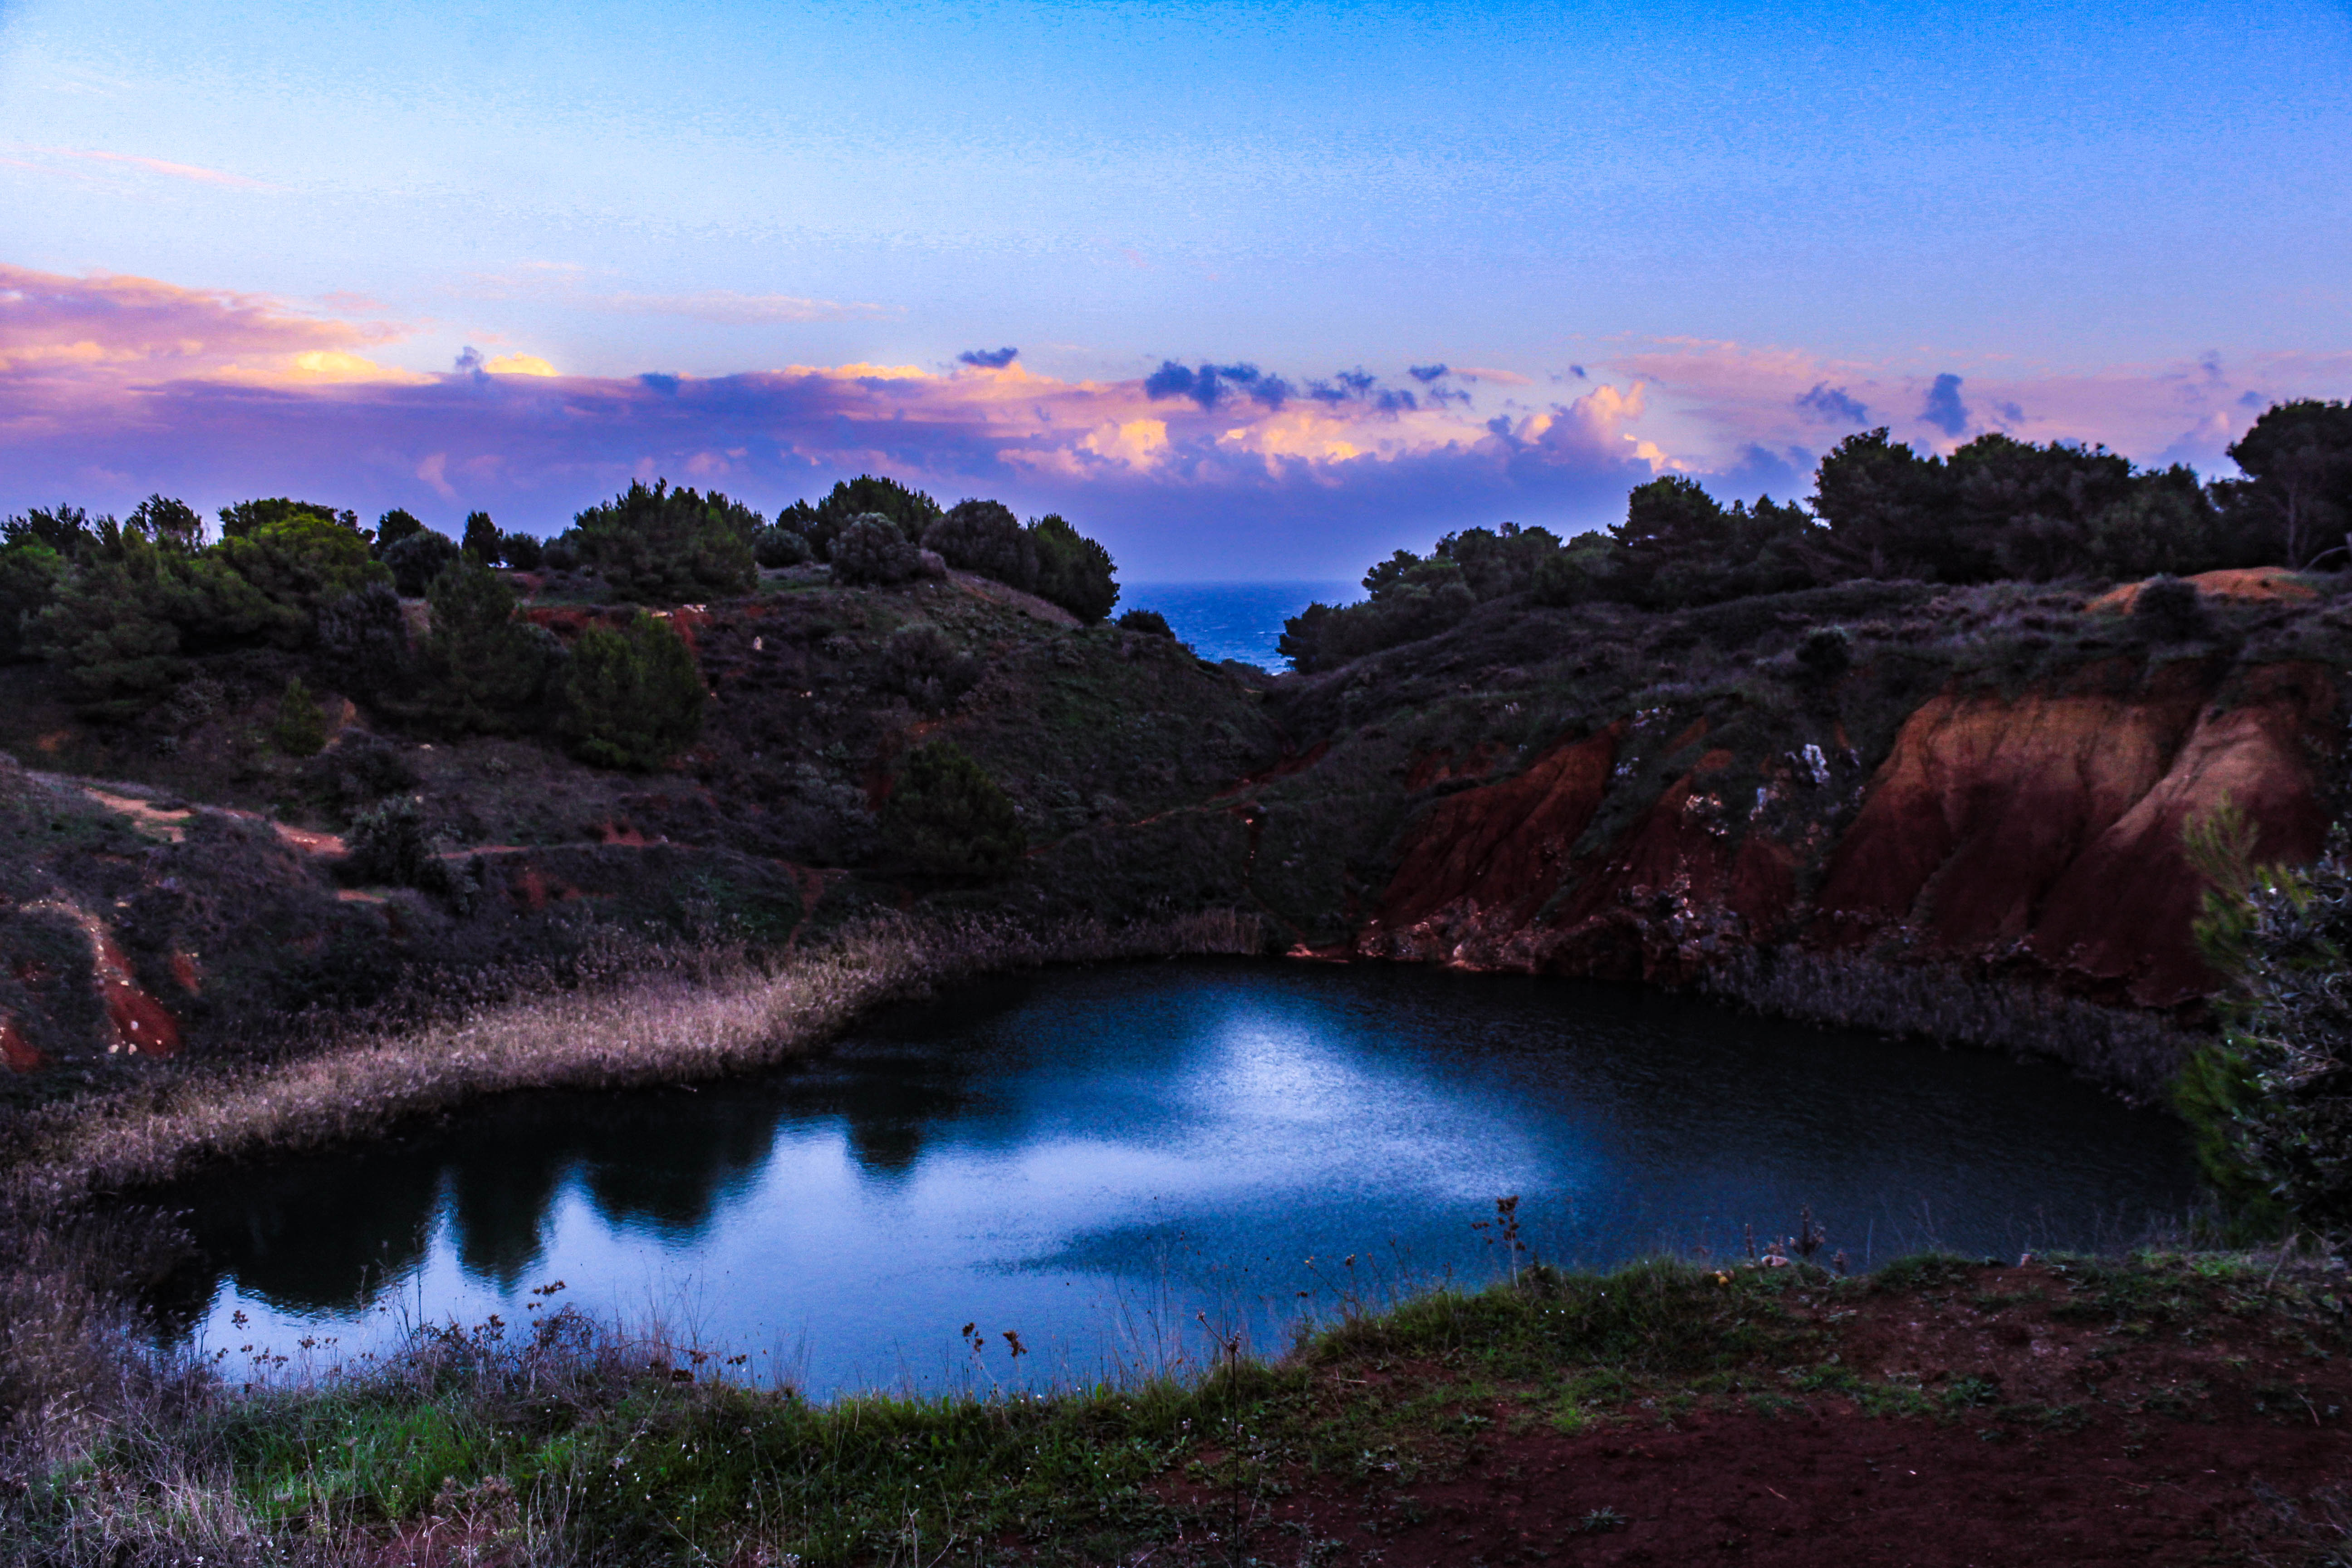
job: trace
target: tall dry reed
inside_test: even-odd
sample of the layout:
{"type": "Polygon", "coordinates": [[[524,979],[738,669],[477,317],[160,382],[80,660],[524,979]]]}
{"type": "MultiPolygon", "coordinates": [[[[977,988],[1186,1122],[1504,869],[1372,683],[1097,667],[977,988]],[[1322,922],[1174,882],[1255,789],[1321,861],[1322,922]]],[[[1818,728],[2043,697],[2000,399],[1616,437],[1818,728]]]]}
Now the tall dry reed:
{"type": "Polygon", "coordinates": [[[1708,975],[1701,985],[1710,994],[1773,1016],[1816,1025],[1855,1027],[2053,1059],[2140,1104],[2163,1100],[2197,1037],[2165,1016],[2104,1006],[2021,980],[1973,975],[1941,966],[1889,963],[1858,954],[1749,950],[1708,975]]]}

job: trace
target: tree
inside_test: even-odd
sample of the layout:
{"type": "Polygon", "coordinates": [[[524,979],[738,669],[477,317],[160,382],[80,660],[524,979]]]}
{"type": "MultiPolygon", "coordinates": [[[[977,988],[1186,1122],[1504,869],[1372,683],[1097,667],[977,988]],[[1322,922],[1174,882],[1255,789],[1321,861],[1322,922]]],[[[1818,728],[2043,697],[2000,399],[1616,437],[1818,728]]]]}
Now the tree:
{"type": "Polygon", "coordinates": [[[386,574],[386,568],[371,557],[366,542],[354,528],[312,513],[299,512],[259,524],[240,534],[225,538],[205,554],[235,571],[283,613],[268,632],[273,639],[292,647],[310,637],[318,607],[386,574]]]}
{"type": "Polygon", "coordinates": [[[68,561],[77,560],[96,549],[99,536],[84,509],[62,503],[55,509],[31,508],[25,513],[11,516],[0,523],[0,543],[14,545],[23,543],[39,543],[68,561]]]}
{"type": "Polygon", "coordinates": [[[373,553],[379,559],[384,559],[392,549],[404,540],[425,531],[425,524],[405,510],[394,508],[380,516],[372,547],[373,553]]]}
{"type": "Polygon", "coordinates": [[[835,580],[845,585],[893,585],[914,580],[924,570],[919,552],[889,519],[877,513],[855,519],[834,541],[831,558],[835,580]]]}
{"type": "Polygon", "coordinates": [[[1560,550],[1559,538],[1542,527],[1525,528],[1507,521],[1496,529],[1474,528],[1449,534],[1439,540],[1433,553],[1454,561],[1463,568],[1464,580],[1481,603],[1528,588],[1542,562],[1560,550]]]}
{"type": "Polygon", "coordinates": [[[2352,523],[2352,406],[2343,402],[2304,399],[2271,406],[2227,452],[2249,479],[2222,488],[2232,519],[2270,543],[2279,563],[2294,569],[2306,566],[2322,553],[2346,546],[2352,523]]]}
{"type": "Polygon", "coordinates": [[[76,706],[84,716],[100,721],[125,722],[143,715],[168,694],[182,674],[179,628],[155,610],[152,556],[144,562],[97,562],[76,572],[35,622],[34,641],[37,649],[62,667],[76,706]]]}
{"type": "Polygon", "coordinates": [[[692,654],[668,622],[641,612],[624,628],[590,627],[573,646],[565,681],[562,730],[574,755],[593,765],[640,772],[653,770],[692,743],[700,731],[707,694],[692,654]]]}
{"type": "Polygon", "coordinates": [[[401,596],[414,598],[425,595],[433,581],[463,554],[457,543],[438,531],[423,529],[405,534],[383,553],[383,562],[401,596]]]}
{"type": "Polygon", "coordinates": [[[856,518],[877,514],[891,521],[908,542],[919,542],[930,525],[943,516],[940,505],[928,495],[887,478],[861,474],[856,479],[837,482],[827,495],[814,505],[800,500],[778,516],[777,524],[806,538],[818,561],[830,561],[833,542],[856,518]]]}
{"type": "Polygon", "coordinates": [[[138,505],[125,521],[125,526],[139,531],[156,542],[186,552],[193,552],[203,544],[204,521],[200,514],[186,502],[153,492],[138,505]]]}
{"type": "Polygon", "coordinates": [[[371,697],[394,689],[407,675],[410,651],[406,618],[396,592],[388,581],[377,580],[321,607],[316,619],[320,649],[341,668],[349,688],[371,697]]]}
{"type": "Polygon", "coordinates": [[[618,597],[641,603],[674,605],[748,593],[758,584],[751,541],[765,523],[761,514],[715,490],[704,495],[688,487],[673,489],[662,479],[650,489],[637,481],[613,500],[582,511],[561,542],[581,564],[596,570],[618,597]]]}
{"type": "Polygon", "coordinates": [[[1160,612],[1143,608],[1132,608],[1118,616],[1117,625],[1122,630],[1172,638],[1176,636],[1170,625],[1160,612]]]}
{"type": "Polygon", "coordinates": [[[11,662],[33,653],[35,619],[57,596],[67,574],[67,561],[56,550],[34,538],[0,546],[0,663],[11,662]]]}
{"type": "Polygon", "coordinates": [[[499,565],[503,560],[502,538],[489,513],[477,510],[467,515],[460,542],[461,549],[477,561],[488,565],[499,565]]]}
{"type": "Polygon", "coordinates": [[[1886,426],[1848,436],[1822,459],[1817,472],[1813,510],[1828,527],[1834,541],[1854,559],[1864,576],[1916,576],[1937,581],[1968,581],[1983,558],[1956,544],[1953,515],[1955,499],[1941,461],[1932,457],[1922,458],[1906,445],[1891,441],[1886,426]]]}
{"type": "Polygon", "coordinates": [[[1024,591],[1034,589],[1038,580],[1038,553],[1035,542],[1010,510],[992,500],[963,500],[928,528],[919,540],[923,547],[939,553],[950,567],[982,574],[1024,591]]]}
{"type": "Polygon", "coordinates": [[[1058,514],[1048,514],[1031,524],[1028,530],[1037,556],[1036,594],[1091,625],[1106,618],[1120,596],[1112,556],[1102,544],[1080,533],[1058,514]]]}
{"type": "Polygon", "coordinates": [[[499,536],[499,557],[509,568],[523,571],[538,570],[544,563],[544,547],[542,542],[533,535],[520,532],[509,532],[499,536]]]}
{"type": "Polygon", "coordinates": [[[328,505],[280,497],[243,501],[222,507],[219,510],[223,539],[242,537],[268,523],[283,521],[298,515],[308,515],[324,519],[360,535],[357,513],[349,510],[339,510],[328,505]]]}
{"type": "Polygon", "coordinates": [[[887,850],[902,864],[922,872],[961,878],[998,878],[1011,871],[1026,850],[1025,837],[1014,804],[972,757],[950,740],[936,740],[914,751],[898,779],[882,814],[882,835],[887,850]]]}
{"type": "Polygon", "coordinates": [[[515,617],[515,594],[499,574],[472,557],[462,555],[434,580],[428,594],[432,629],[423,650],[423,712],[428,722],[446,733],[509,732],[522,727],[541,699],[562,652],[551,632],[515,617]]]}

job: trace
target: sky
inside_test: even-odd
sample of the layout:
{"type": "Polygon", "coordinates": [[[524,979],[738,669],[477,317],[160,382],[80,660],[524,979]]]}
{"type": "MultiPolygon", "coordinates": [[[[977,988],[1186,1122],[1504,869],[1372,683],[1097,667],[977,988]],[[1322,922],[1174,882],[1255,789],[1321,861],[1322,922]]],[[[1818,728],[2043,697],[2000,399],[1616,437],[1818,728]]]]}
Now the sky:
{"type": "Polygon", "coordinates": [[[2273,400],[2352,393],[2352,4],[1948,5],[1129,4],[509,4],[0,0],[0,512],[62,500],[120,511],[155,489],[203,505],[284,492],[373,513],[397,504],[451,531],[471,509],[541,534],[637,477],[721,489],[769,511],[862,470],[1065,516],[1109,544],[1130,579],[1336,578],[1454,528],[1513,521],[1570,532],[1620,520],[1627,489],[1664,472],[1696,477],[1721,496],[1802,498],[1822,451],[1871,426],[1939,452],[1984,432],[2103,443],[2138,460],[2228,472],[2223,448],[2273,400]]]}

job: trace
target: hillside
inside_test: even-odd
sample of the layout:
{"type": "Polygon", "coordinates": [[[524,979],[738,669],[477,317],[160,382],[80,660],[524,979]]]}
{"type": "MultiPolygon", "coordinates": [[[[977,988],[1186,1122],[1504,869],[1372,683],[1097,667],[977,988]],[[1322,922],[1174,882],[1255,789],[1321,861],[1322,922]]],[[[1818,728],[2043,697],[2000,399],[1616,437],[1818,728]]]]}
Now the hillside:
{"type": "MultiPolygon", "coordinates": [[[[17,665],[0,742],[20,763],[5,777],[7,972],[0,983],[16,1093],[46,1094],[142,1055],[268,1050],[304,1028],[301,1010],[406,1005],[494,983],[594,972],[657,942],[787,945],[868,913],[923,908],[1126,920],[1223,907],[1260,910],[1292,952],[1710,985],[1784,1010],[2064,1051],[2124,1089],[2150,1092],[2169,1069],[2163,1032],[2020,1040],[2047,1012],[1982,1024],[1988,984],[2189,1017],[2210,984],[2188,932],[2202,884],[2180,858],[2180,827],[2228,798],[2254,820],[2263,858],[2309,858],[2331,817],[2352,617],[2330,578],[2215,573],[2186,637],[2090,586],[1861,582],[1671,612],[1498,596],[1448,630],[1304,677],[1204,665],[1170,637],[1097,624],[970,573],[893,587],[842,587],[809,566],[763,574],[753,593],[667,611],[711,695],[700,740],[658,773],[614,773],[520,736],[426,740],[340,686],[320,655],[249,647],[200,658],[172,700],[132,726],[79,720],[52,668],[17,665]],[[896,861],[877,829],[905,757],[941,736],[964,748],[1014,803],[1028,849],[1002,878],[948,878],[896,861]],[[370,882],[344,853],[354,819],[405,795],[446,876],[370,882]],[[289,675],[319,694],[329,742],[313,758],[287,756],[268,737],[289,675]],[[1799,645],[1831,625],[1847,633],[1828,660],[1799,645]]],[[[564,639],[628,615],[538,591],[519,612],[564,639]]]]}

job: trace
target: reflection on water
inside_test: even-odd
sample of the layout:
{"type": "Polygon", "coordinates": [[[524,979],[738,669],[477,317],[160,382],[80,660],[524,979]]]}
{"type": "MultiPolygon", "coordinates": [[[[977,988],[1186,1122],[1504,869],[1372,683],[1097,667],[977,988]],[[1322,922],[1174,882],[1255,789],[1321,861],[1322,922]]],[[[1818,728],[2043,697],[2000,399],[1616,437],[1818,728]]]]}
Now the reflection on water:
{"type": "Polygon", "coordinates": [[[1588,984],[1391,969],[1199,963],[1108,967],[992,983],[880,1019],[821,1062],[758,1080],[606,1095],[525,1096],[379,1147],[218,1174],[178,1190],[205,1263],[158,1305],[177,1331],[232,1348],[329,1334],[352,1354],[404,1318],[524,1321],[532,1288],[562,1279],[570,1303],[666,1321],[822,1392],[864,1384],[937,1384],[969,1373],[956,1332],[968,1321],[1041,1347],[1024,1375],[1085,1378],[1163,1352],[1206,1315],[1253,1324],[1263,1344],[1324,1274],[1303,1260],[1359,1256],[1359,1268],[1486,1277],[1496,1262],[1471,1225],[1503,1194],[1521,1194],[1529,1236],[1547,1258],[1604,1265],[1653,1248],[1736,1246],[1744,1226],[1783,1232],[1808,1204],[1855,1262],[1935,1242],[1970,1253],[2113,1241],[2189,1200],[2189,1163],[2169,1121],[2121,1108],[2047,1068],[1761,1022],[1686,1001],[1588,984]]]}

